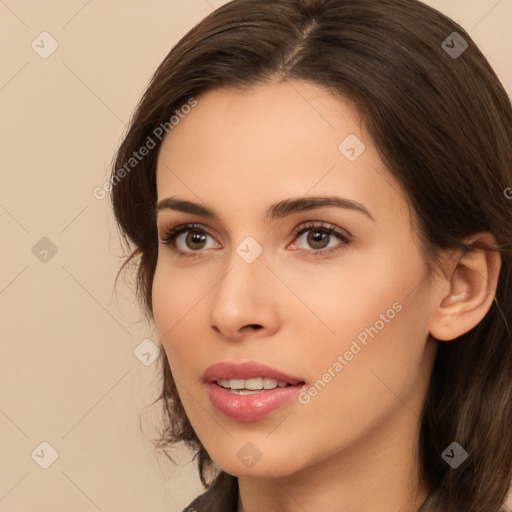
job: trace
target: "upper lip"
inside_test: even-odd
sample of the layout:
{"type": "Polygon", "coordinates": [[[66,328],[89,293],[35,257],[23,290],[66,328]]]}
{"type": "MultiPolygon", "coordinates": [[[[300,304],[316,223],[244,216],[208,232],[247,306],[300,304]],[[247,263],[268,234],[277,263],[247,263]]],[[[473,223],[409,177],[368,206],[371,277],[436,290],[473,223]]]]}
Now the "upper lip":
{"type": "Polygon", "coordinates": [[[257,362],[250,361],[245,363],[222,362],[217,363],[207,368],[203,376],[204,382],[211,383],[221,379],[243,379],[245,380],[258,377],[269,378],[289,383],[293,385],[304,383],[304,379],[289,375],[279,370],[257,362]]]}

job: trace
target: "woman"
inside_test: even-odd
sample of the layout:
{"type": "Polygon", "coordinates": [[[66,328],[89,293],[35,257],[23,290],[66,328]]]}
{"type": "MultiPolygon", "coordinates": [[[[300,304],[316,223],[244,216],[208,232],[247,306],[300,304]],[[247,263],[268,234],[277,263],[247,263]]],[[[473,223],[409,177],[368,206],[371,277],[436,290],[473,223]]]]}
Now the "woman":
{"type": "Polygon", "coordinates": [[[196,451],[201,480],[208,490],[185,509],[203,511],[434,511],[495,512],[503,508],[512,477],[512,408],[511,267],[512,211],[508,191],[512,185],[512,110],[509,98],[483,55],[462,28],[435,10],[415,0],[234,0],[211,14],[181,39],[156,70],[117,153],[111,181],[113,208],[122,233],[133,249],[129,261],[136,262],[139,298],[159,332],[165,352],[162,396],[167,419],[160,447],[183,441],[196,451]]]}

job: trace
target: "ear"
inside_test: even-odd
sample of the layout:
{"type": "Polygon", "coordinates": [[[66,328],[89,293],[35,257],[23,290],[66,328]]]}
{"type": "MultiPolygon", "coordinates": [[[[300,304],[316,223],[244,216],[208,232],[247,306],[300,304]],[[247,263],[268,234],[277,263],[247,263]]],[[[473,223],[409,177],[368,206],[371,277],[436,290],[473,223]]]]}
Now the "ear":
{"type": "MultiPolygon", "coordinates": [[[[499,252],[486,250],[482,247],[476,246],[465,252],[459,250],[452,252],[447,260],[442,265],[444,276],[438,284],[439,294],[434,294],[436,301],[429,325],[431,336],[438,340],[445,341],[452,340],[471,330],[483,319],[489,310],[494,299],[501,265],[501,257],[499,252]]],[[[485,232],[473,235],[463,241],[468,244],[478,242],[494,249],[498,247],[496,241],[491,233],[485,232]]]]}

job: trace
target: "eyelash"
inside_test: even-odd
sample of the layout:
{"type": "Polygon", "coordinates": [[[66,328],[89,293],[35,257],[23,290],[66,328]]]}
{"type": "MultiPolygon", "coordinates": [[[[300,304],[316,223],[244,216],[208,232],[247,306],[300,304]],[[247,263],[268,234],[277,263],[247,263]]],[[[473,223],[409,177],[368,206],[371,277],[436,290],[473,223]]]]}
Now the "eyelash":
{"type": "MultiPolygon", "coordinates": [[[[332,225],[321,222],[310,222],[298,227],[294,232],[294,241],[303,234],[314,229],[325,234],[334,235],[342,243],[335,247],[326,250],[322,249],[302,250],[304,254],[310,255],[314,255],[318,257],[327,257],[333,253],[343,249],[351,243],[352,237],[346,231],[342,231],[332,225]]],[[[205,234],[213,238],[211,234],[199,224],[190,223],[177,226],[176,227],[164,230],[163,235],[160,240],[160,243],[166,246],[174,245],[173,250],[180,257],[188,258],[201,256],[201,251],[184,251],[174,246],[175,239],[182,233],[192,231],[201,234],[205,234]]]]}

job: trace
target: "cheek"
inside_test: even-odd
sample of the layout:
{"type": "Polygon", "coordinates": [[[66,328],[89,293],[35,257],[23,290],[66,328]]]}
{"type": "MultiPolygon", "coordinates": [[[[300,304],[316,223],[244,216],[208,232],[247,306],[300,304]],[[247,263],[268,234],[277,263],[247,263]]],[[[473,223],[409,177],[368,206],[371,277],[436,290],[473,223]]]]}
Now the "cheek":
{"type": "MultiPolygon", "coordinates": [[[[279,269],[284,282],[293,283],[293,297],[288,291],[287,304],[288,316],[293,315],[293,321],[304,338],[321,336],[325,341],[321,346],[325,348],[332,347],[343,348],[343,343],[352,339],[377,323],[377,330],[389,330],[388,325],[404,314],[396,311],[414,298],[414,291],[424,278],[424,270],[420,257],[414,250],[398,252],[395,247],[380,245],[370,249],[349,251],[334,264],[319,263],[315,268],[312,264],[308,269],[290,266],[279,269]]],[[[316,354],[319,347],[315,347],[316,354]]]]}
{"type": "Polygon", "coordinates": [[[165,272],[163,271],[162,266],[157,263],[152,286],[152,303],[153,317],[161,338],[165,343],[165,333],[172,327],[174,306],[173,293],[173,289],[167,284],[168,280],[165,272]]]}
{"type": "Polygon", "coordinates": [[[165,329],[164,333],[175,326],[178,322],[187,320],[187,314],[205,293],[207,289],[204,284],[201,284],[201,277],[199,272],[188,269],[178,269],[166,254],[164,249],[164,254],[159,256],[156,267],[153,282],[152,291],[153,313],[158,327],[161,333],[165,329]]]}
{"type": "MultiPolygon", "coordinates": [[[[185,269],[176,267],[164,254],[157,264],[153,281],[152,293],[153,313],[155,324],[163,344],[169,364],[176,381],[185,384],[188,388],[191,382],[201,377],[194,371],[198,368],[206,368],[211,362],[209,339],[205,334],[208,328],[207,320],[209,295],[218,278],[212,269],[195,267],[185,269]]],[[[187,396],[183,396],[182,401],[187,402],[187,396]]]]}
{"type": "Polygon", "coordinates": [[[158,261],[153,281],[152,292],[153,317],[172,369],[174,370],[173,363],[186,345],[180,349],[180,344],[176,342],[180,331],[187,322],[192,306],[199,300],[196,296],[198,291],[189,281],[185,282],[178,272],[173,272],[170,265],[158,261]]]}
{"type": "MultiPolygon", "coordinates": [[[[344,335],[341,323],[337,324],[340,334],[320,355],[312,349],[309,369],[310,385],[308,389],[309,399],[304,395],[304,401],[298,405],[301,425],[300,432],[291,431],[290,436],[298,443],[304,443],[304,439],[311,435],[311,443],[320,443],[324,450],[318,457],[332,452],[332,446],[350,446],[359,438],[370,434],[388,418],[396,414],[412,419],[420,413],[424,386],[429,368],[425,356],[425,345],[424,332],[426,328],[418,313],[422,309],[417,299],[411,297],[399,299],[402,309],[396,307],[394,318],[388,320],[380,330],[381,324],[374,330],[376,322],[372,315],[365,314],[369,321],[360,329],[361,322],[347,321],[356,336],[344,335]],[[357,336],[360,332],[366,334],[366,344],[360,342],[357,336]],[[323,442],[319,430],[326,430],[323,442]]],[[[384,300],[382,308],[376,307],[374,313],[386,312],[384,300]]]]}
{"type": "Polygon", "coordinates": [[[300,291],[302,300],[318,315],[307,314],[295,315],[297,332],[302,333],[303,353],[308,353],[308,376],[311,382],[328,380],[324,390],[320,381],[321,394],[327,402],[338,403],[341,408],[351,408],[363,403],[378,403],[392,395],[380,378],[392,389],[406,393],[417,377],[424,353],[424,349],[428,333],[428,308],[424,269],[420,257],[411,250],[407,255],[384,251],[344,260],[347,265],[339,265],[335,273],[332,267],[325,276],[317,280],[317,284],[323,284],[321,294],[318,287],[304,286],[300,291]],[[329,379],[328,369],[337,376],[329,379]]]}
{"type": "Polygon", "coordinates": [[[370,417],[377,409],[399,403],[396,397],[405,397],[413,390],[422,370],[428,333],[427,295],[423,287],[419,287],[411,294],[411,287],[397,281],[381,288],[382,292],[362,293],[353,294],[345,312],[338,312],[338,322],[332,325],[337,334],[319,356],[312,353],[315,363],[315,379],[320,378],[342,358],[341,365],[335,367],[337,377],[332,379],[333,384],[328,384],[322,392],[324,404],[338,404],[330,409],[333,419],[343,411],[358,410],[365,404],[361,411],[367,411],[370,417]]]}

